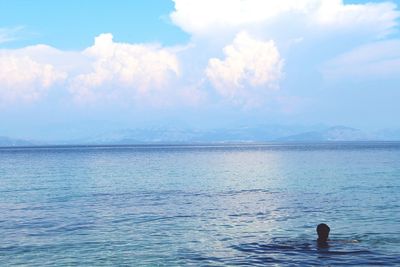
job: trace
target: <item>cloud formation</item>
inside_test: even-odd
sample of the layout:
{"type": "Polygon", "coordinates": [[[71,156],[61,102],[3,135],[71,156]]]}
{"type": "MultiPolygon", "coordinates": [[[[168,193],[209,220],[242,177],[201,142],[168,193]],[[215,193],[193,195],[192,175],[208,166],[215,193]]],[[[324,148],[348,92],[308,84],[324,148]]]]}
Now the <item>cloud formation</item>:
{"type": "Polygon", "coordinates": [[[275,87],[276,84],[282,75],[282,71],[283,61],[280,57],[279,52],[272,40],[266,42],[254,39],[245,32],[241,32],[234,38],[233,43],[223,48],[225,59],[211,58],[206,69],[206,74],[211,83],[221,95],[235,101],[240,99],[245,101],[247,97],[246,91],[255,88],[262,90],[267,90],[275,87]]]}
{"type": "Polygon", "coordinates": [[[89,58],[91,62],[91,72],[80,74],[72,81],[71,92],[82,101],[95,93],[97,88],[101,88],[108,87],[108,91],[99,91],[107,94],[116,90],[129,90],[135,94],[144,95],[154,91],[163,90],[167,85],[168,80],[173,76],[179,76],[179,63],[174,53],[156,45],[150,45],[119,43],[114,42],[112,34],[102,34],[95,38],[95,42],[93,46],[88,48],[82,52],[82,56],[89,58]]]}
{"type": "Polygon", "coordinates": [[[35,101],[46,95],[47,91],[56,85],[62,90],[68,90],[74,99],[82,103],[93,102],[106,98],[130,98],[132,102],[152,97],[156,98],[155,94],[161,94],[169,88],[169,82],[180,75],[179,62],[174,52],[155,44],[140,44],[114,43],[112,34],[102,34],[95,38],[94,45],[81,51],[73,52],[59,50],[46,45],[38,45],[17,49],[8,49],[0,50],[0,102],[4,104],[19,101],[35,101]]]}
{"type": "MultiPolygon", "coordinates": [[[[222,98],[227,99],[236,104],[248,106],[249,102],[267,103],[282,98],[278,92],[271,92],[271,88],[279,88],[281,83],[288,79],[285,88],[281,88],[282,95],[291,95],[290,90],[295,90],[287,84],[297,84],[289,81],[295,79],[303,83],[300,72],[319,80],[321,65],[342,53],[369,42],[384,39],[395,31],[400,14],[395,4],[390,2],[354,4],[347,4],[340,0],[222,0],[218,1],[174,0],[175,9],[170,15],[172,22],[191,35],[194,46],[208,44],[213,48],[205,47],[211,51],[205,73],[211,85],[222,98]],[[219,59],[218,51],[223,51],[225,58],[219,59]],[[304,73],[302,69],[307,69],[308,73],[304,73]]],[[[292,94],[297,100],[302,98],[292,94]]]]}
{"type": "Polygon", "coordinates": [[[45,94],[49,88],[56,84],[56,83],[64,81],[67,75],[66,73],[58,70],[52,65],[40,63],[27,56],[28,55],[22,56],[4,53],[0,53],[0,103],[1,105],[20,100],[27,102],[31,102],[36,100],[45,94]]]}
{"type": "Polygon", "coordinates": [[[313,27],[336,28],[341,28],[347,30],[350,28],[359,28],[367,27],[369,31],[374,32],[380,36],[388,34],[396,24],[399,13],[396,9],[396,5],[391,2],[359,4],[344,4],[342,0],[282,0],[278,1],[272,0],[218,0],[220,1],[206,0],[201,1],[193,0],[174,0],[175,4],[175,11],[171,13],[171,18],[174,23],[190,34],[197,36],[205,36],[232,29],[247,29],[257,25],[266,25],[271,24],[283,17],[288,16],[300,16],[304,18],[303,23],[313,27]]]}

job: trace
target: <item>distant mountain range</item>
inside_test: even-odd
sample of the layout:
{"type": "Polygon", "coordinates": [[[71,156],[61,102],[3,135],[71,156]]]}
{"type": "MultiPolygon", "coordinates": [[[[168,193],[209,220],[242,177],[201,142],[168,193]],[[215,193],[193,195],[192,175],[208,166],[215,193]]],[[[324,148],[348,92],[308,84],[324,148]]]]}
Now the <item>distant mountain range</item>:
{"type": "Polygon", "coordinates": [[[361,131],[361,130],[348,127],[340,126],[336,126],[320,131],[312,131],[284,137],[277,139],[280,141],[340,141],[362,141],[381,140],[377,135],[361,131]]]}
{"type": "Polygon", "coordinates": [[[228,129],[215,129],[209,130],[191,129],[169,128],[128,129],[119,131],[111,132],[74,141],[75,143],[96,144],[121,144],[144,143],[212,143],[216,142],[220,143],[229,142],[263,142],[272,141],[284,136],[292,135],[311,128],[315,130],[319,129],[323,129],[323,126],[318,126],[308,127],[272,125],[273,126],[243,127],[239,127],[228,129]]]}
{"type": "Polygon", "coordinates": [[[4,137],[0,137],[0,146],[24,146],[47,145],[114,145],[176,143],[207,143],[270,142],[274,141],[281,142],[312,142],[335,141],[400,141],[400,130],[393,129],[389,129],[372,132],[366,132],[358,129],[342,126],[327,127],[322,125],[317,125],[308,127],[300,126],[265,125],[266,126],[248,127],[240,127],[229,129],[199,130],[193,129],[165,128],[129,129],[114,131],[79,139],[47,142],[44,140],[34,141],[4,137]]]}

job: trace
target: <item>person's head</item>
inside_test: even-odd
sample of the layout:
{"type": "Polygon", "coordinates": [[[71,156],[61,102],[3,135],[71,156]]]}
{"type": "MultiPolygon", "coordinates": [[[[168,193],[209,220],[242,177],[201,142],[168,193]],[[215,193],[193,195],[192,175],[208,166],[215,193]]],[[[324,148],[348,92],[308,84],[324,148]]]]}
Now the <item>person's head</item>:
{"type": "Polygon", "coordinates": [[[318,225],[316,230],[317,230],[318,237],[318,241],[324,242],[328,240],[328,238],[330,230],[329,226],[326,224],[322,223],[318,225]]]}

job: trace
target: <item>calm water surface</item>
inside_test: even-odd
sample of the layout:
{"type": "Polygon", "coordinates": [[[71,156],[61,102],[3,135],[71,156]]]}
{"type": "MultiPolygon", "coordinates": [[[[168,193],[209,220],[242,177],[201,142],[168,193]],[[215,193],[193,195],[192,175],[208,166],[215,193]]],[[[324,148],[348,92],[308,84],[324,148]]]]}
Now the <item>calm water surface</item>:
{"type": "Polygon", "coordinates": [[[203,146],[70,147],[46,148],[0,148],[0,266],[225,266],[240,265],[247,266],[284,265],[301,266],[324,265],[400,265],[400,143],[327,143],[323,144],[290,144],[203,146]],[[322,221],[331,226],[331,240],[358,240],[358,243],[332,242],[328,248],[318,248],[315,243],[315,226],[322,221]]]}

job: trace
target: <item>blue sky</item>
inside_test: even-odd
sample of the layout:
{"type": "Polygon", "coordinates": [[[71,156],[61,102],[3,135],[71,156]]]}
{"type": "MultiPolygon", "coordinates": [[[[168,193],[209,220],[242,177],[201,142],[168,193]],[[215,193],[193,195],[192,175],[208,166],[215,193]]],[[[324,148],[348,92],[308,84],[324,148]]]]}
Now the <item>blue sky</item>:
{"type": "Polygon", "coordinates": [[[0,81],[0,135],[40,139],[75,138],[111,130],[149,127],[208,128],[266,124],[290,124],[309,125],[321,123],[332,125],[346,125],[364,129],[399,128],[400,68],[399,1],[394,1],[286,0],[280,1],[244,0],[197,1],[193,0],[107,1],[16,1],[0,1],[0,81]]]}
{"type": "Polygon", "coordinates": [[[105,32],[112,32],[118,41],[136,43],[159,42],[165,45],[170,45],[187,42],[190,36],[171,23],[170,24],[168,16],[174,7],[174,3],[170,1],[159,0],[137,1],[120,1],[116,3],[112,1],[95,1],[91,0],[83,1],[72,0],[68,1],[52,1],[48,0],[30,1],[0,1],[0,8],[7,11],[2,13],[2,27],[21,28],[16,35],[18,39],[3,45],[3,47],[19,47],[41,43],[47,44],[57,48],[70,50],[86,48],[92,44],[95,36],[105,32]]]}

